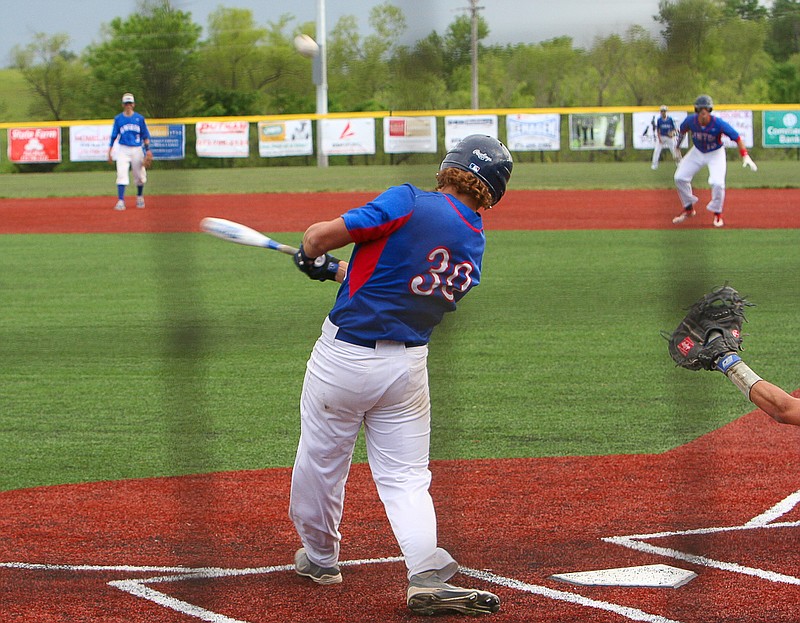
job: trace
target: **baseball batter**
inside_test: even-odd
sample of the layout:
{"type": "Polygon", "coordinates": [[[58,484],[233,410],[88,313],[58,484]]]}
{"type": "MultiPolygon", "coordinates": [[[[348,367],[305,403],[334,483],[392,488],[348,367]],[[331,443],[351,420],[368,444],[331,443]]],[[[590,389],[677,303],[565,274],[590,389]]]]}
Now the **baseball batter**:
{"type": "Polygon", "coordinates": [[[150,152],[150,135],[144,117],[140,114],[135,112],[135,99],[132,93],[125,93],[122,97],[122,103],[123,111],[114,118],[108,153],[108,163],[113,162],[112,152],[115,142],[119,142],[116,155],[117,187],[117,202],[114,207],[117,210],[125,210],[124,196],[126,187],[130,183],[129,172],[132,171],[137,191],[136,208],[145,208],[143,190],[147,179],[146,170],[152,161],[152,152],[150,152]]]}
{"type": "Polygon", "coordinates": [[[655,143],[652,158],[651,169],[655,170],[658,169],[661,152],[665,147],[670,150],[676,163],[680,163],[682,156],[676,140],[678,129],[676,124],[673,118],[667,114],[668,108],[666,105],[661,105],[659,116],[653,119],[652,124],[653,132],[655,143]]]}
{"type": "Polygon", "coordinates": [[[688,115],[681,124],[677,142],[679,146],[687,132],[691,132],[692,146],[677,168],[674,179],[681,202],[684,207],[684,211],[673,219],[673,223],[678,224],[695,215],[694,205],[700,199],[692,193],[692,181],[695,174],[704,166],[708,167],[709,175],[708,182],[711,188],[711,200],[705,208],[714,214],[713,226],[721,228],[724,224],[722,215],[724,203],[727,166],[726,157],[722,142],[724,134],[737,143],[744,166],[756,171],[757,167],[749,155],[743,139],[733,127],[722,119],[711,115],[714,103],[709,95],[700,95],[695,102],[695,114],[688,115]]]}
{"type": "Polygon", "coordinates": [[[502,199],[514,163],[504,144],[489,136],[471,135],[446,154],[437,177],[437,190],[429,193],[409,184],[390,188],[371,201],[335,219],[314,224],[306,232],[294,262],[312,279],[341,281],[338,293],[308,362],[301,398],[301,434],[292,476],[290,514],[303,546],[295,555],[295,572],[323,585],[343,581],[338,565],[345,486],[358,433],[363,426],[371,471],[394,534],[405,559],[408,580],[407,605],[414,612],[426,615],[448,610],[472,615],[499,611],[499,598],[492,593],[449,585],[448,580],[457,572],[458,564],[446,550],[438,546],[436,517],[429,487],[430,403],[427,370],[428,343],[433,329],[480,280],[485,241],[480,208],[487,209],[502,199]],[[349,263],[339,261],[327,252],[355,242],[349,263]]]}

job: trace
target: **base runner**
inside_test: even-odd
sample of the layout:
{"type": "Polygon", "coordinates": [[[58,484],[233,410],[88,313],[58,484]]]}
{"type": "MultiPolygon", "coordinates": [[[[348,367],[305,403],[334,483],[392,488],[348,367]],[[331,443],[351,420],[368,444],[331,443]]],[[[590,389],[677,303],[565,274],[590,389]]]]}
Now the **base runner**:
{"type": "Polygon", "coordinates": [[[480,211],[499,203],[506,189],[514,162],[504,144],[489,136],[473,135],[464,139],[445,156],[437,176],[437,191],[427,192],[408,184],[390,188],[371,201],[332,220],[310,225],[294,261],[311,279],[341,281],[336,301],[325,322],[307,365],[300,404],[301,432],[292,478],[290,513],[303,547],[295,554],[295,572],[322,585],[342,582],[339,566],[340,532],[346,482],[358,433],[364,427],[368,459],[376,486],[407,567],[407,606],[416,613],[428,615],[446,611],[468,614],[487,614],[500,610],[499,597],[489,592],[448,584],[459,566],[449,552],[438,546],[436,517],[430,492],[431,474],[428,467],[431,419],[427,367],[428,342],[433,329],[480,280],[485,238],[480,211]],[[328,252],[355,242],[349,263],[338,260],[328,252]]]}
{"type": "Polygon", "coordinates": [[[743,139],[733,127],[723,120],[712,115],[713,101],[709,95],[699,95],[696,100],[694,106],[695,113],[686,117],[681,124],[676,144],[680,145],[686,132],[690,132],[693,145],[680,162],[674,176],[674,181],[684,210],[671,221],[677,225],[696,214],[694,205],[699,199],[692,193],[692,181],[697,172],[705,166],[709,172],[708,182],[711,188],[711,200],[705,208],[714,214],[713,224],[716,228],[724,226],[723,214],[727,168],[726,156],[723,144],[723,135],[727,136],[738,145],[743,165],[756,171],[757,167],[748,153],[743,139]]]}

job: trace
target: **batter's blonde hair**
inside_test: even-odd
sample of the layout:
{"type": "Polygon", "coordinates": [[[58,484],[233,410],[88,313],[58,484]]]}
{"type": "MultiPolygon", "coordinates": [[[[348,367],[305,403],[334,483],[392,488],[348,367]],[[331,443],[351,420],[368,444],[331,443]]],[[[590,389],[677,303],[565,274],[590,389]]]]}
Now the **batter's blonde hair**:
{"type": "Polygon", "coordinates": [[[473,174],[467,171],[453,167],[449,167],[439,171],[437,174],[437,183],[436,190],[438,191],[447,186],[452,186],[459,192],[474,198],[479,208],[489,209],[493,204],[493,200],[488,188],[480,179],[473,174]]]}

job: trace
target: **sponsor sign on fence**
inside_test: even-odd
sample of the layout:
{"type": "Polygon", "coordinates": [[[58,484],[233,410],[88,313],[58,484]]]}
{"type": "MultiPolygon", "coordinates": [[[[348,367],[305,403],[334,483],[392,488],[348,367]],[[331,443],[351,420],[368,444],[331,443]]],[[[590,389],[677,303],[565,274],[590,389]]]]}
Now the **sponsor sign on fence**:
{"type": "Polygon", "coordinates": [[[791,147],[795,147],[800,148],[800,110],[790,110],[788,111],[763,111],[762,136],[762,143],[764,147],[778,147],[782,148],[791,147]]]}
{"type": "Polygon", "coordinates": [[[12,128],[8,130],[8,156],[10,161],[16,163],[56,163],[61,162],[61,127],[56,127],[25,127],[21,128],[12,128]]]}

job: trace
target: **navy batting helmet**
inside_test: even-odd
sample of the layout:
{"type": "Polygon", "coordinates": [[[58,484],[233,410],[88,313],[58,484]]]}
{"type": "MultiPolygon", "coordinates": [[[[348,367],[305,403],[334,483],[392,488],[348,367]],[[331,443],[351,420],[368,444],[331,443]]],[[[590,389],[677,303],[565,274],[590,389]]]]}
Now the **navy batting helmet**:
{"type": "Polygon", "coordinates": [[[708,95],[699,95],[695,101],[694,106],[695,112],[699,112],[700,109],[704,108],[711,112],[713,109],[713,102],[712,98],[708,95]]]}
{"type": "Polygon", "coordinates": [[[500,141],[490,136],[475,134],[466,137],[447,153],[441,164],[440,169],[455,168],[471,172],[483,182],[487,187],[493,200],[493,205],[498,203],[504,194],[513,169],[513,161],[510,152],[500,141]]]}

